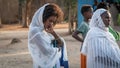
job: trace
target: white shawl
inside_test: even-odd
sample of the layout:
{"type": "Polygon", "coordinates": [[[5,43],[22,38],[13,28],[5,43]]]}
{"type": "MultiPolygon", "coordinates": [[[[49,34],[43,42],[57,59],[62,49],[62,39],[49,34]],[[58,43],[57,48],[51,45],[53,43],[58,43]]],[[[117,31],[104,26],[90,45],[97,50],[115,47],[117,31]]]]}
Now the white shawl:
{"type": "Polygon", "coordinates": [[[87,35],[83,44],[83,47],[81,53],[87,56],[87,68],[120,68],[120,50],[117,43],[116,42],[113,36],[111,35],[113,34],[110,34],[107,27],[106,28],[102,20],[101,15],[103,13],[108,10],[103,9],[99,9],[95,11],[92,17],[90,24],[90,29],[87,34],[87,35]]]}
{"type": "Polygon", "coordinates": [[[39,68],[37,67],[44,68],[53,68],[53,67],[59,59],[61,55],[61,51],[58,51],[58,48],[53,47],[53,44],[51,44],[51,40],[55,39],[54,38],[49,32],[48,34],[45,30],[44,32],[43,16],[42,18],[44,10],[46,5],[47,5],[49,4],[45,4],[45,5],[41,7],[41,8],[37,10],[33,17],[32,21],[30,25],[28,39],[28,47],[33,60],[33,62],[35,66],[35,68],[39,68]]]}

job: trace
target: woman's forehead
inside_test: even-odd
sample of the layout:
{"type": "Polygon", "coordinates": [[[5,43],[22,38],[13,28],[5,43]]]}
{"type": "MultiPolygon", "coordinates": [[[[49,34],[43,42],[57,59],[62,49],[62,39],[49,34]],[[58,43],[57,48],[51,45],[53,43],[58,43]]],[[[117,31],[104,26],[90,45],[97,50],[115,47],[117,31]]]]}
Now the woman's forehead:
{"type": "Polygon", "coordinates": [[[103,17],[107,16],[111,17],[111,15],[109,11],[106,11],[100,15],[103,17]]]}
{"type": "Polygon", "coordinates": [[[49,20],[54,22],[55,20],[56,22],[57,17],[56,16],[52,16],[48,18],[49,20]]]}

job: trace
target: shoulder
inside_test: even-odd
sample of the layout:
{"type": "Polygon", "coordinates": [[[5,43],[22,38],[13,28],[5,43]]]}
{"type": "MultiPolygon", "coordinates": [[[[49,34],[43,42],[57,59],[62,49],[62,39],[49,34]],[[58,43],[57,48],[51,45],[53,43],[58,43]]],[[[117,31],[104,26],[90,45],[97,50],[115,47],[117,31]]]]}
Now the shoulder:
{"type": "Polygon", "coordinates": [[[80,27],[84,25],[84,24],[83,20],[79,26],[80,27]]]}
{"type": "Polygon", "coordinates": [[[86,37],[88,37],[90,39],[102,38],[106,38],[106,34],[100,30],[96,28],[93,28],[89,30],[86,37]]]}
{"type": "Polygon", "coordinates": [[[77,28],[89,28],[89,27],[87,23],[83,21],[84,22],[81,22],[80,26],[77,28]]]}

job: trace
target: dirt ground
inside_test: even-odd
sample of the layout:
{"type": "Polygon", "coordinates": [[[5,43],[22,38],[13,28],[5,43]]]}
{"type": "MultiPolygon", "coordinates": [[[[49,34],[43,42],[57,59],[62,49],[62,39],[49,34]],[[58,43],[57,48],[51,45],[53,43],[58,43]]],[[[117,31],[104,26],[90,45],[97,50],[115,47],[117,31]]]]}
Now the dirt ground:
{"type": "MultiPolygon", "coordinates": [[[[28,28],[21,28],[21,26],[17,25],[4,25],[3,28],[0,28],[0,68],[32,68],[32,60],[30,55],[28,51],[28,38],[27,40],[28,36],[28,28]],[[10,44],[12,39],[14,38],[17,38],[21,40],[21,42],[13,44],[10,44]]],[[[73,37],[69,34],[68,33],[68,24],[59,24],[55,27],[55,31],[62,36],[65,40],[67,45],[67,49],[69,64],[70,68],[80,68],[80,64],[79,60],[80,62],[79,56],[80,52],[79,50],[81,43],[72,38],[73,37]]],[[[120,28],[119,27],[115,27],[115,29],[120,30],[120,28]]],[[[120,43],[119,41],[118,43],[120,43]]]]}

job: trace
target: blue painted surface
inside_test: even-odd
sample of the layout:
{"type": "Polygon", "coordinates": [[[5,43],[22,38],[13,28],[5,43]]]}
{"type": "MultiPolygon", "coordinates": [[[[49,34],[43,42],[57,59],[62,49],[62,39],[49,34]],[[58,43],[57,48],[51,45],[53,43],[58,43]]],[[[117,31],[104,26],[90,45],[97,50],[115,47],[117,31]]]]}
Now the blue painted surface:
{"type": "MultiPolygon", "coordinates": [[[[83,19],[83,17],[80,11],[81,11],[81,7],[86,4],[90,5],[94,8],[93,6],[94,2],[94,0],[78,0],[78,27],[79,27],[83,19]]],[[[98,0],[96,1],[101,2],[103,0],[98,0]]]]}

